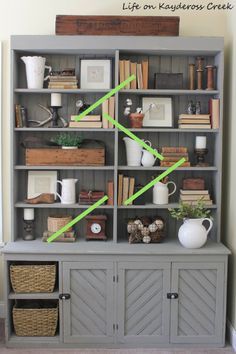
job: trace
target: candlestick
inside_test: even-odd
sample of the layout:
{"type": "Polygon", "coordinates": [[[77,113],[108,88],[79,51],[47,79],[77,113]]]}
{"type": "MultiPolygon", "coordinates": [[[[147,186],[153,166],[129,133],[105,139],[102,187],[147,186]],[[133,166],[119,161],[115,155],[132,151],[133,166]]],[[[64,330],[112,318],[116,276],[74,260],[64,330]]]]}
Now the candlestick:
{"type": "Polygon", "coordinates": [[[195,144],[195,148],[198,149],[206,149],[206,136],[196,136],[195,144]]]}
{"type": "Polygon", "coordinates": [[[207,67],[206,65],[207,73],[207,86],[206,90],[214,90],[214,68],[216,68],[212,65],[208,65],[207,67]]]}
{"type": "Polygon", "coordinates": [[[195,64],[189,64],[189,90],[194,90],[195,86],[195,64]]]}
{"type": "Polygon", "coordinates": [[[197,157],[197,162],[196,166],[202,167],[206,167],[209,166],[209,163],[205,162],[205,156],[208,152],[208,149],[195,149],[194,151],[197,157]]]}
{"type": "Polygon", "coordinates": [[[61,99],[61,94],[59,93],[52,93],[51,96],[51,106],[56,107],[60,107],[62,106],[61,102],[62,104],[61,99]]]}
{"type": "Polygon", "coordinates": [[[30,221],[34,220],[34,209],[32,208],[25,208],[24,211],[24,220],[26,220],[30,221]]]}

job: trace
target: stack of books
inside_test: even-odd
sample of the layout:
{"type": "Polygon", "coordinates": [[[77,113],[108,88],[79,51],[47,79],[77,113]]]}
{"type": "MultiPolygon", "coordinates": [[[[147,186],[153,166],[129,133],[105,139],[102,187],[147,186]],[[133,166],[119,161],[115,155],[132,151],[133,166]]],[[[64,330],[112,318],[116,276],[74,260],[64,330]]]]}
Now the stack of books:
{"type": "Polygon", "coordinates": [[[210,114],[180,114],[179,117],[178,123],[178,127],[182,129],[210,129],[211,127],[210,114]]]}
{"type": "Polygon", "coordinates": [[[50,76],[48,87],[50,89],[76,89],[78,88],[77,84],[78,82],[76,76],[64,75],[57,75],[53,76],[50,76]]]}
{"type": "Polygon", "coordinates": [[[140,63],[132,62],[129,60],[120,60],[119,63],[119,71],[120,83],[122,82],[132,75],[135,75],[136,78],[125,86],[124,89],[148,89],[148,60],[144,60],[140,63]]]}
{"type": "Polygon", "coordinates": [[[162,147],[161,152],[161,154],[164,158],[165,159],[160,162],[160,166],[165,167],[169,167],[173,165],[182,158],[184,157],[186,161],[180,166],[183,167],[190,167],[189,157],[187,147],[162,147]]]}
{"type": "MultiPolygon", "coordinates": [[[[76,235],[75,231],[67,231],[58,236],[57,238],[52,241],[54,242],[75,242],[76,240],[76,235]]],[[[42,240],[43,242],[47,242],[48,238],[52,235],[54,234],[54,232],[44,231],[43,234],[42,240]]]]}
{"type": "Polygon", "coordinates": [[[213,203],[210,197],[209,192],[208,190],[187,190],[181,189],[180,192],[180,201],[186,204],[189,204],[196,205],[199,200],[200,200],[207,206],[212,205],[213,203]]]}
{"type": "MultiPolygon", "coordinates": [[[[121,174],[119,174],[118,177],[118,205],[123,205],[125,201],[129,198],[134,194],[135,178],[133,177],[128,177],[121,174]]],[[[133,202],[129,203],[132,204],[132,203],[133,202]]]]}
{"type": "Polygon", "coordinates": [[[69,123],[69,127],[72,128],[102,128],[102,124],[101,117],[100,115],[89,115],[84,117],[79,121],[77,121],[79,115],[73,115],[71,116],[71,120],[69,123]]]}

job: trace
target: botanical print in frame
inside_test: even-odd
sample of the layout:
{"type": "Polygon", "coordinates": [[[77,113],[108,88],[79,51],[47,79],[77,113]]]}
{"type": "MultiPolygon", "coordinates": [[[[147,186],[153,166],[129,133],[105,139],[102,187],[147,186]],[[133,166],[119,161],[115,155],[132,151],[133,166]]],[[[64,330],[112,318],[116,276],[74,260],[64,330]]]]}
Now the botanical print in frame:
{"type": "Polygon", "coordinates": [[[169,97],[143,97],[142,102],[144,116],[143,125],[145,127],[172,127],[173,125],[172,99],[169,97]]]}
{"type": "Polygon", "coordinates": [[[110,89],[111,87],[111,61],[109,60],[90,60],[82,59],[80,65],[81,65],[80,76],[80,83],[81,89],[110,89]]]}

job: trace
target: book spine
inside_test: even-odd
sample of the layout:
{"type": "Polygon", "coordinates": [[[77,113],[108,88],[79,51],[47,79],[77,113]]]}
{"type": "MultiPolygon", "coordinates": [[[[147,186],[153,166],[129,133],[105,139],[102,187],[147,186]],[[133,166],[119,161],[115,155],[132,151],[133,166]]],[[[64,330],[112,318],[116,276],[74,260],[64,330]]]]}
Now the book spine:
{"type": "Polygon", "coordinates": [[[105,130],[106,129],[109,127],[108,121],[103,115],[105,114],[109,114],[109,101],[107,100],[103,102],[102,104],[102,126],[105,130]]]}
{"type": "Polygon", "coordinates": [[[108,197],[107,205],[114,205],[114,182],[112,181],[108,181],[107,191],[108,197]]]}
{"type": "Polygon", "coordinates": [[[162,153],[187,153],[188,151],[187,152],[187,147],[162,147],[162,153]]]}

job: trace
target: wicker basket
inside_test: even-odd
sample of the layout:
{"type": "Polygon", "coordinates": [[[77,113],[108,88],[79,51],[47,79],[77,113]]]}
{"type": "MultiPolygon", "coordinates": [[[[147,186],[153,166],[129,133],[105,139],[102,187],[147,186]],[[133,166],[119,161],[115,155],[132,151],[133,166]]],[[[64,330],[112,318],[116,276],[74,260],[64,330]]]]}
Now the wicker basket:
{"type": "MultiPolygon", "coordinates": [[[[47,220],[48,226],[48,231],[51,232],[55,232],[57,231],[66,225],[72,220],[72,216],[69,216],[58,215],[54,216],[49,216],[47,220]]],[[[66,231],[70,231],[73,229],[71,228],[70,228],[66,231]]]]}
{"type": "Polygon", "coordinates": [[[15,293],[30,293],[53,292],[55,286],[56,276],[56,264],[42,264],[40,265],[10,265],[10,275],[12,287],[15,293]]]}
{"type": "Polygon", "coordinates": [[[38,308],[40,309],[32,308],[33,309],[27,308],[19,308],[15,305],[13,308],[13,321],[15,332],[17,336],[55,336],[56,331],[57,327],[58,317],[58,307],[52,308],[38,308]]]}

